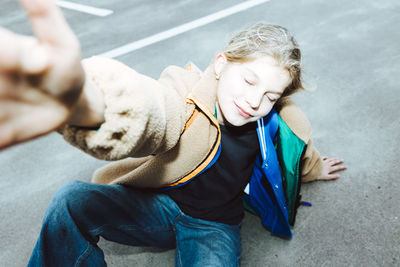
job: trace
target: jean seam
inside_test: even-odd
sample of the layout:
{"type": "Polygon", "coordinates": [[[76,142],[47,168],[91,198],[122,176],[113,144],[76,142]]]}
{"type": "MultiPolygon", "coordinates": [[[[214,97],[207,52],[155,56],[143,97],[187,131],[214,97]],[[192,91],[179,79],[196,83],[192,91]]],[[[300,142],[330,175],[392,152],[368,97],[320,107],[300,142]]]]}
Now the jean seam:
{"type": "Polygon", "coordinates": [[[88,242],[88,246],[86,250],[79,256],[74,266],[77,267],[79,267],[83,261],[87,259],[92,251],[93,249],[92,243],[88,242]]]}
{"type": "MultiPolygon", "coordinates": [[[[140,231],[149,233],[158,232],[163,232],[171,230],[167,227],[159,228],[155,229],[151,228],[142,228],[138,227],[135,225],[122,225],[118,226],[115,226],[117,228],[123,230],[129,230],[140,231]]],[[[87,231],[92,235],[101,235],[107,227],[113,228],[115,227],[113,225],[105,224],[94,229],[87,231]]]]}
{"type": "MultiPolygon", "coordinates": [[[[227,230],[236,232],[237,229],[238,231],[239,237],[238,244],[236,244],[240,247],[236,248],[235,258],[236,258],[235,266],[240,266],[241,257],[242,251],[241,241],[240,228],[242,223],[240,223],[236,225],[230,225],[222,223],[217,222],[209,221],[202,219],[194,218],[182,212],[181,213],[181,214],[176,217],[174,221],[174,227],[178,222],[178,220],[187,218],[187,220],[192,221],[199,223],[202,227],[198,227],[198,225],[197,224],[196,229],[203,229],[208,230],[210,226],[215,228],[215,226],[219,229],[223,231],[227,230]],[[206,224],[209,223],[211,224],[206,224]]],[[[177,242],[176,251],[177,256],[176,259],[176,266],[180,267],[183,266],[181,262],[181,256],[179,248],[179,240],[177,237],[176,242],[177,242]]]]}
{"type": "Polygon", "coordinates": [[[214,221],[208,220],[192,217],[189,215],[183,213],[183,217],[187,217],[190,221],[195,221],[196,223],[196,228],[204,230],[205,228],[205,230],[209,229],[210,225],[211,227],[215,227],[223,229],[229,229],[229,231],[233,231],[237,230],[234,228],[238,228],[239,232],[240,231],[241,223],[233,225],[228,224],[214,221]]]}
{"type": "Polygon", "coordinates": [[[176,254],[177,254],[176,261],[177,261],[175,265],[179,267],[183,266],[182,265],[181,262],[181,258],[179,250],[178,241],[177,239],[176,243],[177,241],[176,254]]]}
{"type": "Polygon", "coordinates": [[[176,239],[176,251],[177,257],[176,261],[176,266],[181,267],[182,265],[181,261],[181,257],[179,247],[179,239],[177,238],[177,234],[176,225],[181,218],[184,218],[185,214],[181,211],[180,212],[176,217],[174,220],[174,223],[172,228],[175,233],[176,239]]]}

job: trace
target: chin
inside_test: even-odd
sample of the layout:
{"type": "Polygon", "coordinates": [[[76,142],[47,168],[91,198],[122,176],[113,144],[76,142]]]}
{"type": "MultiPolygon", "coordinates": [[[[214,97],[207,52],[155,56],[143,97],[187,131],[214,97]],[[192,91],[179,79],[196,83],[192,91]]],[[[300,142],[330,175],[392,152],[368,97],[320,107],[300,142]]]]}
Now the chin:
{"type": "Polygon", "coordinates": [[[227,125],[237,127],[243,126],[245,123],[227,123],[227,125]]]}
{"type": "Polygon", "coordinates": [[[245,120],[240,120],[237,119],[233,120],[225,120],[225,124],[232,126],[239,127],[244,125],[250,122],[251,121],[245,120]]]}

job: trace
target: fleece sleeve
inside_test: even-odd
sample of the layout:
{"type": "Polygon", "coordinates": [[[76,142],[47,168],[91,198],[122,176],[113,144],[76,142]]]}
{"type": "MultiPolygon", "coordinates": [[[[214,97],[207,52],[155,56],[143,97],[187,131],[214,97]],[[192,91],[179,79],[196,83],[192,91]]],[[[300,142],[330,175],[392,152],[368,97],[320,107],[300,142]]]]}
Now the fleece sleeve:
{"type": "Polygon", "coordinates": [[[310,182],[318,179],[322,171],[322,160],[319,152],[313,145],[313,143],[311,139],[309,139],[306,150],[302,159],[302,163],[301,176],[302,182],[310,182]]]}
{"type": "Polygon", "coordinates": [[[311,138],[312,132],[312,128],[310,123],[308,119],[304,113],[290,98],[286,98],[281,102],[277,108],[279,110],[279,114],[282,118],[288,125],[295,134],[307,144],[306,150],[303,155],[301,165],[302,163],[301,174],[301,180],[304,182],[309,182],[318,179],[322,171],[322,160],[318,151],[314,146],[311,138]]]}
{"type": "Polygon", "coordinates": [[[103,94],[105,106],[104,121],[98,129],[91,129],[69,125],[65,125],[58,130],[68,142],[94,157],[105,160],[116,160],[128,157],[141,157],[166,151],[175,146],[183,130],[185,122],[185,100],[181,92],[174,89],[174,84],[168,83],[168,70],[163,75],[164,79],[156,80],[140,74],[127,66],[115,60],[99,57],[92,57],[83,61],[86,77],[91,80],[93,84],[99,88],[103,94]]]}

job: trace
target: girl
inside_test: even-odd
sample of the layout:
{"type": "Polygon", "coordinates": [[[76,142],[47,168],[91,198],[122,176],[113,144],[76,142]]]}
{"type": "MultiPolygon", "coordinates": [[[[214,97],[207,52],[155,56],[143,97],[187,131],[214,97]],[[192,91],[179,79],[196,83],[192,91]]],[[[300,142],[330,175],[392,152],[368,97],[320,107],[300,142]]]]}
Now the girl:
{"type": "Polygon", "coordinates": [[[1,110],[3,114],[0,139],[3,147],[38,136],[56,129],[72,144],[97,158],[115,161],[95,172],[93,183],[73,182],[61,188],[53,198],[45,215],[41,232],[28,266],[105,266],[103,251],[96,245],[100,236],[112,241],[135,246],[152,246],[176,249],[176,266],[239,266],[241,253],[240,226],[244,213],[243,198],[246,206],[261,217],[263,225],[274,234],[290,238],[297,208],[300,202],[300,181],[337,179],[338,175],[333,173],[345,168],[338,159],[321,158],[310,139],[311,128],[304,114],[288,97],[301,88],[300,51],[292,36],[282,26],[257,24],[238,33],[205,71],[201,72],[192,63],[185,69],[173,66],[166,68],[158,81],[142,75],[119,62],[105,58],[95,57],[80,62],[79,44],[53,2],[49,1],[22,1],[30,16],[39,42],[2,30],[1,35],[14,45],[6,45],[1,62],[1,110]]]}

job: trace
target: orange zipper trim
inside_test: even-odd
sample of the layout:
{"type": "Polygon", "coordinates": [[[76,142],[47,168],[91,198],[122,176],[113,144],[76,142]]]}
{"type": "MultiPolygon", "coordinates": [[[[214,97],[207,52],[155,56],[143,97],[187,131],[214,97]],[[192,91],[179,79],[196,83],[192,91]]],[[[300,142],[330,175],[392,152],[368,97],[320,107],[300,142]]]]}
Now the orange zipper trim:
{"type": "MultiPolygon", "coordinates": [[[[221,140],[221,132],[219,124],[217,120],[205,104],[204,104],[194,96],[191,92],[187,98],[187,102],[195,104],[210,120],[217,128],[218,132],[216,141],[211,151],[205,160],[197,167],[191,172],[176,182],[174,183],[163,186],[161,187],[171,187],[179,185],[188,181],[193,178],[200,173],[203,169],[207,167],[214,158],[219,148],[221,140]]],[[[193,114],[185,126],[185,129],[190,126],[194,119],[193,117],[198,115],[199,111],[197,111],[197,115],[193,114]]]]}

